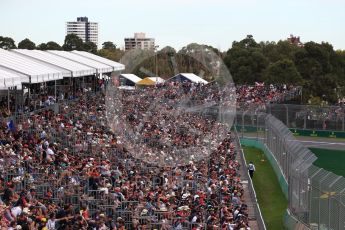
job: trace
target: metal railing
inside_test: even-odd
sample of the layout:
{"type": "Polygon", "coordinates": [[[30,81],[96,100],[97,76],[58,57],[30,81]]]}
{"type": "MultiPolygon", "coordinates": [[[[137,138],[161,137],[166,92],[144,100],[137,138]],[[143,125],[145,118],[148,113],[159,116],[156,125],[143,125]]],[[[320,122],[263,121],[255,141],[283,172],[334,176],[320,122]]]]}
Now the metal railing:
{"type": "Polygon", "coordinates": [[[244,180],[248,181],[248,188],[251,200],[247,201],[248,205],[252,205],[253,210],[254,208],[255,219],[257,222],[258,226],[260,230],[266,230],[266,226],[262,215],[259,203],[258,204],[256,193],[253,184],[253,182],[246,169],[248,168],[247,162],[242,148],[239,140],[239,136],[235,127],[236,140],[235,141],[237,147],[239,151],[239,156],[241,163],[242,167],[245,168],[246,172],[242,177],[242,181],[244,180]]]}
{"type": "Polygon", "coordinates": [[[283,104],[268,104],[266,107],[266,113],[271,114],[280,120],[289,128],[303,129],[320,130],[345,131],[345,106],[323,106],[305,105],[283,104]]]}
{"type": "Polygon", "coordinates": [[[267,115],[265,119],[264,134],[264,142],[274,157],[288,183],[288,205],[289,209],[293,215],[299,222],[303,223],[313,229],[321,230],[325,229],[329,230],[334,229],[341,230],[345,229],[345,178],[313,165],[313,163],[317,158],[312,152],[295,139],[287,127],[280,121],[271,115],[267,115]]]}

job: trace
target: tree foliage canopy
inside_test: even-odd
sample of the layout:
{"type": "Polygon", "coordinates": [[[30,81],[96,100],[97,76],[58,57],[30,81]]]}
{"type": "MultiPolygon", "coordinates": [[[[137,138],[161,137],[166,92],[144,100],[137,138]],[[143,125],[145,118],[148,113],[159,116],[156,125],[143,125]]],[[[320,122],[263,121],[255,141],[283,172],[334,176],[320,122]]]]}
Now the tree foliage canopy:
{"type": "Polygon", "coordinates": [[[12,49],[16,48],[16,47],[15,43],[13,39],[9,37],[4,37],[0,36],[0,48],[3,49],[7,49],[5,50],[12,49]]]}
{"type": "Polygon", "coordinates": [[[62,45],[63,50],[67,51],[78,50],[83,50],[83,42],[81,38],[80,38],[75,34],[70,34],[66,35],[63,46],[62,45]]]}
{"type": "MultiPolygon", "coordinates": [[[[107,41],[102,44],[102,49],[98,50],[96,44],[89,42],[84,42],[75,34],[66,35],[63,47],[53,41],[42,43],[37,46],[27,38],[18,43],[18,48],[25,49],[56,50],[80,50],[90,52],[115,61],[120,61],[128,67],[126,71],[135,73],[139,76],[146,76],[150,73],[156,73],[156,67],[159,75],[166,79],[180,72],[191,72],[201,75],[210,82],[217,73],[217,66],[221,60],[226,64],[236,84],[253,84],[257,81],[263,82],[299,85],[303,86],[304,103],[316,98],[332,103],[336,102],[339,97],[345,97],[345,50],[335,50],[331,44],[324,42],[320,43],[312,42],[307,42],[302,46],[293,45],[288,40],[275,42],[267,41],[257,42],[251,34],[240,41],[234,41],[231,48],[225,52],[221,52],[212,46],[193,43],[187,45],[177,51],[173,47],[167,46],[156,52],[152,50],[141,50],[125,52],[117,47],[113,42],[107,41]]],[[[0,36],[0,49],[12,49],[16,48],[15,42],[12,38],[0,36]]]]}
{"type": "Polygon", "coordinates": [[[235,41],[232,46],[225,54],[224,61],[228,67],[236,84],[252,84],[256,81],[275,83],[284,83],[303,86],[304,103],[311,98],[320,98],[331,103],[336,102],[339,92],[345,88],[345,51],[335,51],[333,47],[328,43],[322,43],[308,42],[301,46],[294,45],[287,41],[271,42],[263,42],[257,43],[252,36],[248,36],[239,42],[235,41]]]}
{"type": "Polygon", "coordinates": [[[35,43],[30,40],[27,38],[18,43],[18,48],[21,49],[27,49],[31,50],[36,49],[36,47],[35,43]]]}

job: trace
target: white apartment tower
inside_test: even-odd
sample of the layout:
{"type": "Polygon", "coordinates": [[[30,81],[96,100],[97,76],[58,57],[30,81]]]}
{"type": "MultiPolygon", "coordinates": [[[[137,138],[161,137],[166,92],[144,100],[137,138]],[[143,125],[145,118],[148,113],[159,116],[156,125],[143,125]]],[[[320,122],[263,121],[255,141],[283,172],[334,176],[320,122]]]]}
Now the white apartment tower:
{"type": "Polygon", "coordinates": [[[87,17],[78,17],[76,22],[67,22],[66,25],[66,34],[75,34],[83,40],[83,42],[92,42],[96,44],[98,47],[98,23],[96,22],[89,22],[87,17]]]}
{"type": "Polygon", "coordinates": [[[124,39],[125,43],[125,50],[138,49],[142,49],[146,50],[151,49],[155,49],[155,39],[153,38],[146,38],[146,37],[145,33],[134,33],[134,37],[132,38],[126,38],[124,39]]]}

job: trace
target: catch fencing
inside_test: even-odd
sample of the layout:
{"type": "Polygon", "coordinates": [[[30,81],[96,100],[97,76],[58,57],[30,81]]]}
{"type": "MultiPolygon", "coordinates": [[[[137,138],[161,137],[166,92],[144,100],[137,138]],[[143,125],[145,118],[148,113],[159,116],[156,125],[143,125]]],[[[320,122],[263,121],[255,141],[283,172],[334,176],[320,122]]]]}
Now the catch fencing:
{"type": "Polygon", "coordinates": [[[266,107],[266,113],[271,114],[280,120],[289,128],[316,130],[345,131],[345,106],[323,106],[305,105],[283,104],[267,104],[266,107]]]}
{"type": "Polygon", "coordinates": [[[259,106],[251,108],[241,109],[237,109],[234,123],[241,134],[245,133],[249,133],[258,135],[263,134],[265,127],[265,117],[267,114],[271,114],[282,122],[292,132],[294,136],[321,137],[334,138],[345,138],[345,107],[341,106],[318,107],[306,105],[280,104],[267,104],[264,106],[259,106]]]}
{"type": "Polygon", "coordinates": [[[297,141],[285,124],[270,114],[256,118],[261,125],[262,132],[257,131],[257,137],[262,139],[265,145],[274,159],[283,175],[284,180],[278,180],[283,190],[286,182],[288,189],[287,195],[288,201],[288,209],[296,221],[286,221],[286,224],[289,229],[294,229],[299,226],[299,228],[307,227],[311,229],[324,230],[345,230],[345,178],[313,165],[313,163],[317,158],[312,152],[297,141]]]}

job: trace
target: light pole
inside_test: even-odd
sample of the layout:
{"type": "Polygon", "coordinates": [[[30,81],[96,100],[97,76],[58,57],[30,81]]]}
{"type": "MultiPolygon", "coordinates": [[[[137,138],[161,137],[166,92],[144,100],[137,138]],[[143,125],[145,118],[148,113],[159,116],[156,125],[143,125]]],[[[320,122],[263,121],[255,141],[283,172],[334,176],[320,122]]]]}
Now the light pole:
{"type": "Polygon", "coordinates": [[[158,82],[158,72],[157,57],[157,51],[159,47],[157,44],[155,47],[154,45],[155,59],[155,69],[156,81],[156,85],[158,82]]]}

